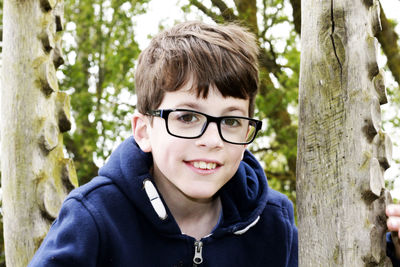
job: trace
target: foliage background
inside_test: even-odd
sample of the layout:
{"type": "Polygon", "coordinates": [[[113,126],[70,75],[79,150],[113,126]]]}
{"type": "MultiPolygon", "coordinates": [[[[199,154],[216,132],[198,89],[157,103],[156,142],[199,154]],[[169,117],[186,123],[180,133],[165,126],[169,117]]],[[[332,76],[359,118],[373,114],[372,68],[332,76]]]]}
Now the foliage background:
{"type": "MultiPolygon", "coordinates": [[[[164,1],[160,0],[67,0],[65,4],[65,20],[64,45],[65,63],[57,73],[60,83],[60,88],[71,95],[73,129],[64,136],[67,154],[74,159],[80,184],[84,184],[97,175],[98,168],[104,163],[111,152],[123,139],[130,135],[130,119],[135,109],[136,103],[134,81],[134,71],[137,57],[152,35],[162,28],[171,26],[179,21],[197,19],[206,21],[210,23],[236,21],[246,26],[257,35],[260,48],[260,91],[256,102],[257,106],[256,117],[263,120],[263,131],[249,148],[260,160],[268,177],[270,186],[286,194],[296,204],[295,181],[297,146],[297,105],[300,53],[300,0],[211,0],[207,1],[189,0],[164,1]]],[[[395,147],[394,151],[398,151],[400,136],[395,136],[400,126],[399,111],[400,100],[399,87],[400,77],[399,28],[394,17],[387,19],[384,12],[388,9],[383,9],[381,17],[384,30],[378,37],[382,47],[381,66],[387,70],[388,90],[391,103],[384,108],[384,127],[392,137],[395,147]]],[[[399,176],[400,155],[395,153],[395,166],[391,168],[387,182],[389,186],[396,186],[395,178],[399,176]]],[[[0,246],[1,255],[0,266],[4,266],[4,249],[0,246]]]]}

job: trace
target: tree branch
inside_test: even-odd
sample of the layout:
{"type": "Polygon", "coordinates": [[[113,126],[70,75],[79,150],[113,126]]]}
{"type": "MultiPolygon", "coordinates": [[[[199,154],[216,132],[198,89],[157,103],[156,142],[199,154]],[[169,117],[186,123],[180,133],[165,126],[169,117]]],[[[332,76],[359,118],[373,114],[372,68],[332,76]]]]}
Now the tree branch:
{"type": "Polygon", "coordinates": [[[233,10],[226,5],[225,2],[224,2],[220,0],[211,0],[212,4],[217,7],[220,11],[221,12],[221,16],[227,21],[233,21],[238,19],[237,16],[234,15],[233,10]]]}
{"type": "Polygon", "coordinates": [[[273,172],[266,170],[265,172],[267,177],[274,177],[281,181],[290,180],[292,185],[296,183],[292,181],[287,172],[273,172]]]}
{"type": "Polygon", "coordinates": [[[239,14],[239,19],[246,23],[246,24],[253,32],[257,37],[259,33],[257,21],[257,9],[256,0],[234,0],[235,4],[239,14]]]}
{"type": "Polygon", "coordinates": [[[301,0],[290,0],[290,4],[291,2],[293,13],[292,11],[294,27],[296,32],[300,35],[301,35],[301,0]]]}
{"type": "Polygon", "coordinates": [[[190,0],[189,2],[196,7],[206,15],[213,19],[216,22],[220,22],[224,21],[224,19],[222,15],[221,16],[213,12],[206,7],[200,2],[197,0],[190,0]]]}
{"type": "Polygon", "coordinates": [[[260,66],[264,67],[268,72],[271,72],[275,74],[280,73],[281,73],[281,67],[276,63],[275,59],[271,58],[273,59],[270,58],[269,54],[265,48],[260,48],[259,62],[260,66]]]}
{"type": "Polygon", "coordinates": [[[399,37],[394,28],[393,24],[390,23],[387,18],[381,5],[380,19],[382,27],[382,31],[378,33],[377,37],[387,58],[387,63],[390,70],[396,82],[400,85],[400,50],[398,44],[399,37]]]}

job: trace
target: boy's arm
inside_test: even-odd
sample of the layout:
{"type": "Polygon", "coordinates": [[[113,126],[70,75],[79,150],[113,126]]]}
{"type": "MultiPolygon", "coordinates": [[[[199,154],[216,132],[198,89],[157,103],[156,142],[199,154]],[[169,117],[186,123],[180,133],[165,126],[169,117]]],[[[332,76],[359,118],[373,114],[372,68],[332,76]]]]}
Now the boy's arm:
{"type": "Polygon", "coordinates": [[[289,261],[288,267],[297,267],[298,265],[298,232],[297,228],[294,224],[292,225],[293,229],[293,236],[289,261]]]}
{"type": "Polygon", "coordinates": [[[292,234],[292,239],[289,258],[288,267],[298,267],[298,230],[295,224],[294,217],[294,210],[292,202],[288,201],[289,205],[288,205],[287,209],[289,213],[289,221],[292,234]]]}
{"type": "Polygon", "coordinates": [[[68,199],[63,205],[59,215],[53,224],[49,232],[28,266],[30,267],[39,266],[44,266],[48,267],[55,266],[59,267],[64,266],[96,266],[98,254],[99,236],[96,224],[92,216],[84,205],[79,201],[75,199],[68,199]]]}
{"type": "Polygon", "coordinates": [[[387,222],[388,230],[392,232],[390,235],[388,232],[387,239],[387,253],[390,258],[391,258],[394,267],[400,267],[400,243],[399,239],[400,227],[400,205],[398,204],[391,204],[387,206],[386,210],[386,214],[388,217],[387,222]]]}
{"type": "Polygon", "coordinates": [[[289,267],[297,267],[298,265],[299,258],[298,253],[299,255],[298,248],[298,240],[297,229],[296,225],[293,224],[293,239],[291,253],[290,251],[289,267]]]}
{"type": "Polygon", "coordinates": [[[387,256],[391,259],[393,267],[400,267],[400,261],[396,255],[396,251],[395,244],[397,244],[396,246],[398,247],[399,242],[398,233],[396,232],[389,232],[386,234],[387,248],[387,256]]]}

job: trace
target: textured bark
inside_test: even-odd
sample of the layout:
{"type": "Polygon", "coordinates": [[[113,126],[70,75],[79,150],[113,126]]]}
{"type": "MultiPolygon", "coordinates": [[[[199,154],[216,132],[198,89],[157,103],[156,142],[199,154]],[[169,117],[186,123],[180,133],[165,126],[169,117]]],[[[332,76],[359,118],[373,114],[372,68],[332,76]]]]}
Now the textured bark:
{"type": "Polygon", "coordinates": [[[392,266],[385,253],[386,248],[385,237],[386,228],[384,211],[386,203],[390,201],[390,195],[384,188],[383,171],[389,167],[391,156],[391,139],[381,130],[380,113],[380,105],[387,102],[382,70],[380,71],[377,64],[377,40],[374,36],[379,30],[379,3],[375,0],[342,0],[322,1],[302,0],[302,41],[300,87],[299,97],[300,105],[298,143],[297,182],[297,201],[299,229],[299,261],[301,266],[392,266]]]}
{"type": "MultiPolygon", "coordinates": [[[[394,78],[399,85],[400,83],[400,49],[398,43],[399,37],[395,30],[393,25],[388,20],[385,14],[383,8],[380,11],[380,18],[382,29],[383,30],[378,33],[377,37],[387,58],[387,64],[394,78]]],[[[293,10],[293,21],[295,30],[299,35],[301,32],[301,0],[290,0],[293,10]]]]}
{"type": "Polygon", "coordinates": [[[62,132],[69,130],[71,126],[69,111],[69,96],[59,91],[55,69],[63,63],[60,41],[61,37],[59,32],[63,27],[63,2],[52,0],[38,0],[16,1],[4,0],[3,34],[1,118],[1,164],[3,199],[3,212],[5,249],[7,266],[26,266],[45,236],[52,222],[57,215],[62,202],[68,192],[78,184],[73,163],[70,159],[64,158],[62,132]]]}

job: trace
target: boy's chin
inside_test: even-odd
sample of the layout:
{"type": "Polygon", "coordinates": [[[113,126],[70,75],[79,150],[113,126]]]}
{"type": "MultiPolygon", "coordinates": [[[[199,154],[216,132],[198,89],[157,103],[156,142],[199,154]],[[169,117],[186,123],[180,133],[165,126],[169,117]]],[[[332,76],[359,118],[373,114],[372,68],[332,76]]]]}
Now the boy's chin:
{"type": "Polygon", "coordinates": [[[182,193],[189,199],[196,202],[204,202],[204,203],[212,201],[215,197],[218,190],[212,189],[214,190],[200,190],[197,189],[193,190],[184,190],[186,191],[182,193]]]}

